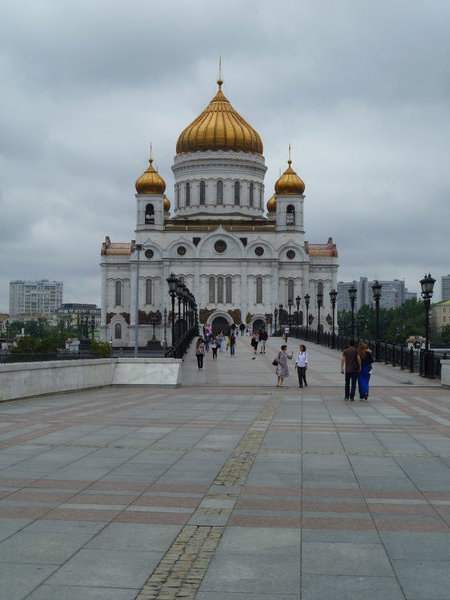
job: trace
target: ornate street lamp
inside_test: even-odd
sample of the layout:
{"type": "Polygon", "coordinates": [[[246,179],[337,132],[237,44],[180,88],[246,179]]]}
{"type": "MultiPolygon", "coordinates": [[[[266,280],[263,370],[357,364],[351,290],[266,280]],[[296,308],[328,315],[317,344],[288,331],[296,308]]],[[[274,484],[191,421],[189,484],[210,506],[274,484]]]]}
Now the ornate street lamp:
{"type": "Polygon", "coordinates": [[[145,245],[136,243],[134,249],[137,254],[136,273],[136,282],[135,305],[135,312],[134,351],[134,357],[136,358],[138,355],[139,333],[139,282],[140,260],[140,254],[145,245]]]}
{"type": "Polygon", "coordinates": [[[177,340],[181,337],[182,333],[181,322],[181,304],[184,287],[184,282],[180,279],[178,280],[177,289],[178,313],[178,315],[177,340]]]}
{"type": "Polygon", "coordinates": [[[309,311],[310,295],[308,294],[307,293],[304,297],[305,304],[306,308],[306,340],[308,340],[309,317],[309,311]]]}
{"type": "Polygon", "coordinates": [[[420,281],[421,287],[421,294],[424,301],[424,305],[426,314],[426,323],[425,350],[427,351],[429,348],[429,312],[430,306],[435,280],[430,273],[427,275],[425,274],[424,278],[420,281]]]}
{"type": "MultiPolygon", "coordinates": [[[[298,330],[299,323],[299,313],[301,298],[299,295],[295,298],[296,308],[297,309],[296,316],[296,326],[298,330]]],[[[297,338],[298,336],[298,331],[297,332],[297,338]]]]}
{"type": "Polygon", "coordinates": [[[330,300],[332,307],[332,341],[331,346],[334,350],[335,346],[335,311],[338,292],[334,289],[329,292],[330,300]]]}
{"type": "Polygon", "coordinates": [[[169,288],[169,294],[171,298],[172,314],[172,347],[175,343],[175,298],[177,293],[177,289],[179,280],[172,272],[168,279],[167,277],[167,281],[169,288]]]}
{"type": "Polygon", "coordinates": [[[281,329],[282,323],[282,317],[284,321],[283,309],[283,304],[279,304],[279,325],[281,329]]]}
{"type": "Polygon", "coordinates": [[[356,288],[353,284],[348,290],[349,297],[351,305],[351,338],[354,339],[355,337],[355,319],[354,314],[356,297],[357,295],[357,290],[356,288]]]}
{"type": "Polygon", "coordinates": [[[274,333],[275,335],[277,328],[277,324],[278,310],[275,306],[274,313],[274,333]]]}
{"type": "Polygon", "coordinates": [[[299,335],[299,317],[300,315],[299,313],[301,298],[299,295],[295,298],[296,306],[296,336],[298,339],[299,335]]]}
{"type": "Polygon", "coordinates": [[[317,293],[317,302],[318,314],[317,335],[317,343],[320,344],[320,309],[322,305],[323,301],[323,292],[319,291],[317,293]]]}
{"type": "Polygon", "coordinates": [[[291,326],[292,324],[291,311],[293,304],[293,300],[292,298],[288,298],[288,309],[289,313],[288,318],[288,325],[291,326]]]}
{"type": "Polygon", "coordinates": [[[167,349],[167,309],[168,308],[164,307],[163,315],[163,319],[164,337],[163,344],[165,349],[167,349]]]}
{"type": "Polygon", "coordinates": [[[376,361],[379,361],[380,355],[380,338],[379,315],[380,303],[382,284],[379,283],[378,280],[374,280],[372,287],[373,294],[373,298],[375,303],[376,319],[376,342],[375,357],[376,361]]]}

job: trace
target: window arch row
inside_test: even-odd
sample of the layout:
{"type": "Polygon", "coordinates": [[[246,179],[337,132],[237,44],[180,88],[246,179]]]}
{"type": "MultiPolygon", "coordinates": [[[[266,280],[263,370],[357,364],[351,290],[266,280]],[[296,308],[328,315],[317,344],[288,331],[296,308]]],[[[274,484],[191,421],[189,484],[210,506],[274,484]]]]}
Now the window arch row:
{"type": "Polygon", "coordinates": [[[209,303],[214,304],[228,304],[232,303],[232,276],[210,276],[208,281],[209,297],[209,303]]]}

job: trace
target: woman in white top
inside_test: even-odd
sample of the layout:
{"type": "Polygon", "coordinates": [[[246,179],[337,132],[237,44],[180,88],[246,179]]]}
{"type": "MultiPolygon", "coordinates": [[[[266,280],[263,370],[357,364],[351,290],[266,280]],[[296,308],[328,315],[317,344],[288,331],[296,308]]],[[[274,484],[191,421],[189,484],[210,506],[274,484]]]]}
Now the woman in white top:
{"type": "Polygon", "coordinates": [[[302,343],[299,348],[300,350],[297,355],[296,360],[295,366],[297,370],[298,375],[299,387],[302,388],[303,386],[307,387],[306,377],[306,373],[308,361],[308,356],[306,350],[306,346],[302,343]]]}

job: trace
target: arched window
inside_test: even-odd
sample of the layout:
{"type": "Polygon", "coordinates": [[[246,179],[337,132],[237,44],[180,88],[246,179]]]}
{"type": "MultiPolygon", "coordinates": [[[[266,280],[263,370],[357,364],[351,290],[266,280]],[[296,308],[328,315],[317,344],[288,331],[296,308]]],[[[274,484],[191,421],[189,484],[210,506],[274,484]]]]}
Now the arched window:
{"type": "Polygon", "coordinates": [[[145,291],[145,303],[148,304],[152,304],[152,280],[150,279],[146,279],[145,286],[146,284],[145,291]]]}
{"type": "Polygon", "coordinates": [[[262,185],[259,190],[259,200],[260,208],[262,211],[264,207],[263,206],[264,202],[263,197],[263,190],[262,185]]]}
{"type": "Polygon", "coordinates": [[[234,205],[239,206],[240,204],[240,183],[239,181],[235,181],[234,186],[234,205]]]}
{"type": "Polygon", "coordinates": [[[178,209],[180,205],[180,187],[178,183],[176,186],[176,208],[178,209]]]}
{"type": "Polygon", "coordinates": [[[218,277],[217,280],[217,303],[223,303],[224,301],[224,278],[222,277],[218,277]]]}
{"type": "Polygon", "coordinates": [[[317,287],[317,292],[318,294],[322,294],[322,298],[323,296],[323,282],[318,282],[317,287]]]}
{"type": "Polygon", "coordinates": [[[295,225],[295,209],[293,205],[288,205],[286,209],[286,225],[295,225]]]}
{"type": "Polygon", "coordinates": [[[199,201],[200,205],[205,205],[206,193],[206,188],[205,181],[201,181],[200,184],[200,196],[199,201]]]}
{"type": "Polygon", "coordinates": [[[120,281],[116,281],[115,284],[115,305],[117,306],[121,306],[122,302],[122,282],[120,281]]]}
{"type": "Polygon", "coordinates": [[[256,303],[260,305],[263,301],[263,282],[262,277],[257,277],[256,280],[256,303]]]}
{"type": "Polygon", "coordinates": [[[209,280],[209,302],[211,303],[215,303],[215,279],[214,277],[210,277],[209,280]]]}
{"type": "Polygon", "coordinates": [[[145,210],[145,224],[154,224],[154,208],[153,204],[147,204],[145,210]]]}
{"type": "Polygon", "coordinates": [[[186,207],[190,206],[190,183],[188,182],[186,183],[185,192],[185,205],[186,207]]]}
{"type": "Polygon", "coordinates": [[[226,300],[225,300],[228,304],[232,302],[232,276],[227,276],[225,282],[225,286],[226,300]]]}
{"type": "Polygon", "coordinates": [[[217,180],[216,197],[216,201],[217,205],[223,205],[223,181],[219,180],[218,182],[217,180]]]}
{"type": "Polygon", "coordinates": [[[290,279],[288,281],[288,301],[294,301],[294,280],[290,279]]]}
{"type": "Polygon", "coordinates": [[[252,183],[250,183],[249,190],[249,206],[252,207],[253,207],[254,203],[254,184],[252,183]]]}
{"type": "Polygon", "coordinates": [[[121,339],[122,337],[122,328],[120,323],[116,323],[114,327],[114,338],[117,339],[121,339]]]}

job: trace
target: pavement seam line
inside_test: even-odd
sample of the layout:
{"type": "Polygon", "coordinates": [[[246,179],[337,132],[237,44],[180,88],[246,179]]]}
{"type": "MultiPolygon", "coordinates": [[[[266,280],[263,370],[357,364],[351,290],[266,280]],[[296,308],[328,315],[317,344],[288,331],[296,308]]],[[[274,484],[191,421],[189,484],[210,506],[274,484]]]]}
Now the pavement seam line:
{"type": "MultiPolygon", "coordinates": [[[[135,600],[175,600],[180,597],[186,600],[194,600],[210,562],[225,530],[225,526],[193,525],[185,525],[144,585],[135,600]]],[[[203,500],[236,500],[238,494],[218,493],[212,486],[240,486],[244,484],[259,449],[277,409],[281,399],[277,398],[262,409],[256,418],[223,466],[203,500]]],[[[232,508],[212,508],[197,509],[196,513],[213,516],[220,515],[230,516],[232,508]]]]}

